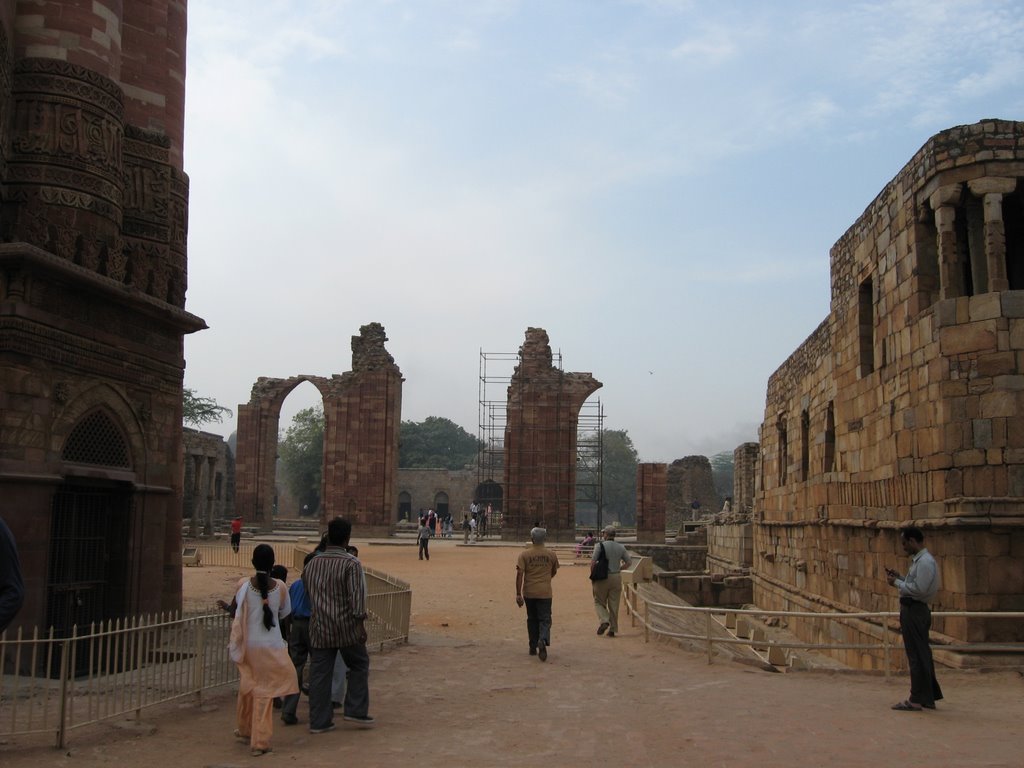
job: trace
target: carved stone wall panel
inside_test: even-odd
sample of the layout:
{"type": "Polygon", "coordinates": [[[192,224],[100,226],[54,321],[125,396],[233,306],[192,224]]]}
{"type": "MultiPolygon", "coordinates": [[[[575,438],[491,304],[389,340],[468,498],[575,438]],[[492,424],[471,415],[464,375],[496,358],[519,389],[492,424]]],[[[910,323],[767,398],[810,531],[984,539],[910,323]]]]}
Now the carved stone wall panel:
{"type": "MultiPolygon", "coordinates": [[[[11,45],[5,27],[0,22],[0,115],[10,115],[11,103],[12,75],[13,66],[11,45]]],[[[9,148],[10,132],[8,119],[1,119],[0,124],[0,202],[4,199],[3,190],[7,172],[7,161],[9,148]]]]}
{"type": "Polygon", "coordinates": [[[115,83],[87,69],[64,62],[26,58],[16,64],[11,82],[11,128],[6,169],[5,239],[26,241],[77,263],[91,262],[100,267],[100,257],[92,258],[93,251],[100,255],[112,238],[120,233],[123,201],[123,112],[120,88],[115,83]],[[79,235],[85,240],[81,246],[73,243],[79,235]]]}

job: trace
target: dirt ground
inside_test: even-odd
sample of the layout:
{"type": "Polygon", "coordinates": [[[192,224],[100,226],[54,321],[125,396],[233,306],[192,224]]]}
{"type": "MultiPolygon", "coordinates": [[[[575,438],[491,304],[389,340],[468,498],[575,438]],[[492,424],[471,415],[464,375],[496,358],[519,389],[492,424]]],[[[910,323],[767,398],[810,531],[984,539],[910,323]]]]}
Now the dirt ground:
{"type": "MultiPolygon", "coordinates": [[[[308,734],[305,698],[299,706],[300,725],[287,727],[275,720],[274,753],[256,758],[234,739],[234,690],[228,686],[204,698],[202,706],[189,702],[144,710],[141,722],[113,722],[72,732],[67,751],[15,741],[0,746],[1,768],[150,766],[164,761],[183,768],[230,768],[255,765],[444,767],[545,765],[694,766],[898,766],[1024,766],[1024,682],[1017,672],[976,673],[939,670],[946,698],[935,712],[893,712],[889,706],[907,695],[908,679],[849,673],[804,672],[776,674],[725,661],[714,663],[665,641],[644,644],[641,631],[623,617],[619,638],[597,637],[586,567],[564,566],[555,580],[553,643],[546,664],[528,655],[524,611],[514,603],[515,548],[434,540],[430,562],[417,561],[415,545],[357,541],[365,564],[409,581],[413,587],[412,631],[409,644],[371,655],[371,711],[378,723],[371,731],[342,726],[321,736],[308,734]]],[[[212,606],[215,599],[229,595],[240,574],[231,568],[185,568],[186,607],[212,606]]]]}

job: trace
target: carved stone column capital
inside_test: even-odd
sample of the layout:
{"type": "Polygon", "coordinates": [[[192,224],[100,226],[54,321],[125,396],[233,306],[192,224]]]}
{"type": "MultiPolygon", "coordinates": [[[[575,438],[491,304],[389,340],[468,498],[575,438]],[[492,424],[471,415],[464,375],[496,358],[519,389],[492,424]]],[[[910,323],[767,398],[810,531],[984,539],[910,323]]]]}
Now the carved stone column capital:
{"type": "Polygon", "coordinates": [[[929,198],[929,203],[933,210],[937,212],[943,207],[952,206],[960,202],[962,195],[963,185],[958,183],[941,187],[934,192],[929,198]]]}

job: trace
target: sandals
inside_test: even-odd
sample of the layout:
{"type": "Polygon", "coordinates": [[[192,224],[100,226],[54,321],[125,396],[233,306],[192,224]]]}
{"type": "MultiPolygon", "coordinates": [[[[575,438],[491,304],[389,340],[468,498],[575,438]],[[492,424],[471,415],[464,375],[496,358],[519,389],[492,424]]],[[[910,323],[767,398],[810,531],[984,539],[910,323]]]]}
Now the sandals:
{"type": "Polygon", "coordinates": [[[909,711],[918,712],[922,711],[923,707],[912,702],[908,699],[900,702],[891,707],[892,710],[903,711],[909,711]]]}

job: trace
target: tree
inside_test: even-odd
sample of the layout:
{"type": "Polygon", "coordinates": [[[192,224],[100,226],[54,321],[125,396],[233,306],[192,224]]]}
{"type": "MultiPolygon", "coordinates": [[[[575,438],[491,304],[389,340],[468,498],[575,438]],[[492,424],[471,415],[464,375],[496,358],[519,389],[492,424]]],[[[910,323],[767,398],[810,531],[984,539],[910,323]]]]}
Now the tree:
{"type": "Polygon", "coordinates": [[[278,443],[279,470],[282,480],[304,511],[313,514],[318,510],[320,503],[323,457],[323,444],[325,421],[322,405],[300,410],[294,417],[291,425],[278,443]]]}
{"type": "Polygon", "coordinates": [[[710,457],[712,472],[713,483],[719,495],[723,498],[731,498],[733,494],[734,462],[734,456],[732,451],[724,451],[710,457]]]}
{"type": "Polygon", "coordinates": [[[447,418],[431,416],[420,422],[402,421],[400,427],[399,468],[441,468],[453,470],[461,469],[474,462],[482,444],[478,439],[447,418]]]}
{"type": "Polygon", "coordinates": [[[626,430],[606,430],[603,434],[603,506],[608,520],[618,519],[623,524],[631,525],[636,523],[636,473],[639,460],[638,454],[626,430]]]}
{"type": "Polygon", "coordinates": [[[197,395],[193,389],[183,388],[183,424],[198,428],[205,424],[222,422],[224,417],[233,415],[231,409],[219,405],[215,399],[197,395]]]}
{"type": "MultiPolygon", "coordinates": [[[[615,520],[628,525],[636,524],[636,472],[639,459],[637,452],[626,430],[605,430],[602,434],[602,448],[601,486],[603,521],[608,522],[615,520]]],[[[597,458],[591,448],[595,444],[594,435],[581,435],[578,446],[577,475],[577,497],[580,502],[577,506],[577,524],[597,525],[594,496],[597,458]]]]}

